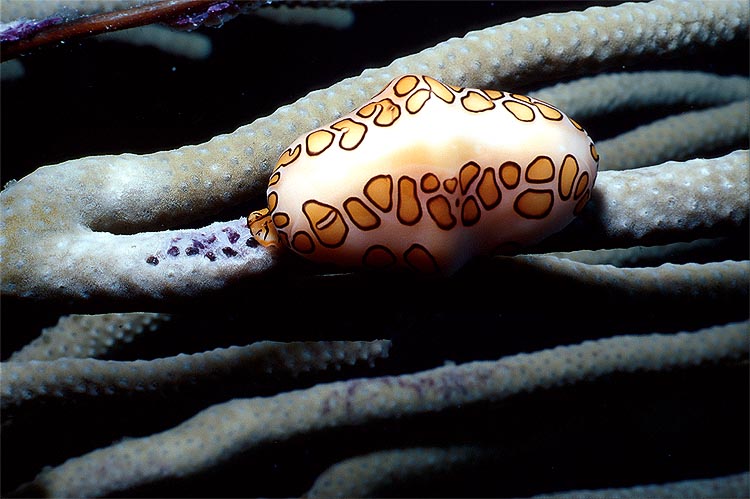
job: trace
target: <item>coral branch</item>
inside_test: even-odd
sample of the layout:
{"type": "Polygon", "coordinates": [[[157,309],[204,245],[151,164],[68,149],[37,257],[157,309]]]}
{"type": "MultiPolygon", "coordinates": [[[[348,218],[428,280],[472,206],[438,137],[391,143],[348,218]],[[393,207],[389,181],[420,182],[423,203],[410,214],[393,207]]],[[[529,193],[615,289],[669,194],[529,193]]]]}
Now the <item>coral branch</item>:
{"type": "MultiPolygon", "coordinates": [[[[272,267],[275,255],[266,248],[255,246],[243,219],[231,222],[214,224],[198,231],[172,231],[131,235],[115,235],[103,232],[93,232],[82,227],[63,229],[72,224],[59,218],[54,226],[49,214],[51,201],[46,199],[34,208],[44,219],[29,227],[26,221],[35,190],[33,184],[19,182],[3,191],[7,226],[26,224],[26,228],[8,232],[5,242],[3,292],[14,295],[42,297],[49,296],[81,297],[96,296],[127,297],[193,295],[220,288],[232,282],[264,272],[272,267]]],[[[734,228],[746,222],[750,186],[747,179],[748,151],[738,151],[722,158],[677,162],[625,172],[601,172],[593,197],[594,207],[587,213],[580,233],[567,239],[580,247],[583,239],[590,239],[592,245],[615,245],[622,241],[664,242],[711,236],[721,229],[734,228]],[[694,189],[694,185],[704,186],[699,190],[694,189]],[[652,193],[665,193],[660,198],[652,193]]]]}
{"type": "Polygon", "coordinates": [[[623,336],[505,358],[494,362],[479,362],[439,368],[410,375],[347,381],[321,385],[268,398],[240,399],[211,407],[172,429],[150,437],[128,440],[68,461],[57,467],[44,471],[24,490],[45,496],[99,496],[138,485],[196,472],[259,444],[305,432],[341,425],[361,424],[373,420],[408,414],[424,413],[484,400],[497,400],[521,392],[589,379],[618,371],[662,370],[741,356],[747,352],[748,322],[743,322],[675,335],[623,336]]]}
{"type": "Polygon", "coordinates": [[[700,499],[701,498],[735,498],[747,497],[750,486],[750,473],[741,473],[717,478],[697,480],[688,480],[677,482],[632,487],[628,488],[616,488],[592,490],[579,490],[550,494],[544,494],[533,497],[564,499],[562,498],[589,499],[597,498],[606,499],[619,499],[648,497],[653,498],[671,498],[675,497],[700,499]]]}
{"type": "MultiPolygon", "coordinates": [[[[383,451],[347,459],[331,467],[319,476],[305,497],[377,497],[382,490],[391,491],[418,477],[424,480],[428,477],[443,477],[447,474],[454,473],[491,458],[493,452],[480,447],[468,446],[456,446],[445,448],[414,448],[383,451]]],[[[750,479],[750,473],[741,473],[712,479],[690,480],[642,486],[592,490],[578,490],[532,496],[536,498],[569,498],[573,499],[598,498],[616,499],[635,498],[714,498],[745,497],[750,479]]],[[[488,480],[499,482],[496,475],[488,480]]]]}
{"type": "Polygon", "coordinates": [[[249,381],[262,376],[282,374],[296,376],[305,372],[335,368],[364,361],[371,363],[376,359],[387,356],[391,342],[382,340],[369,342],[306,342],[284,343],[265,341],[242,347],[232,347],[189,355],[182,354],[172,357],[147,361],[108,361],[92,359],[62,359],[51,361],[8,362],[0,365],[0,373],[3,378],[0,407],[7,411],[8,407],[29,403],[39,399],[52,398],[63,399],[73,395],[95,397],[118,395],[143,391],[166,391],[211,378],[245,377],[249,381]]]}
{"type": "MultiPolygon", "coordinates": [[[[152,227],[185,217],[191,210],[207,213],[259,193],[266,186],[264,181],[276,159],[299,134],[341,116],[375,93],[398,73],[427,73],[451,83],[482,88],[515,87],[520,80],[527,84],[550,74],[615,63],[610,58],[614,56],[633,58],[687,48],[699,39],[707,45],[733,39],[747,28],[748,15],[741,2],[706,4],[702,2],[657,2],[647,7],[636,4],[625,4],[607,9],[591,8],[584,12],[542,16],[470,33],[464,38],[451,40],[417,54],[399,59],[385,68],[365,71],[362,76],[348,79],[327,89],[313,92],[306,97],[228,135],[219,136],[200,146],[184,147],[176,151],[142,156],[128,155],[80,160],[78,177],[96,167],[97,175],[105,178],[148,177],[152,187],[144,189],[140,202],[133,206],[133,198],[120,207],[95,204],[90,208],[106,208],[96,214],[84,212],[82,222],[97,220],[99,228],[121,227],[152,227]],[[603,30],[620,34],[605,45],[600,45],[598,33],[584,28],[592,25],[601,25],[603,30]],[[115,211],[130,213],[130,219],[117,222],[106,214],[115,211]],[[543,39],[549,42],[528,46],[530,39],[543,39]],[[672,25],[672,33],[656,26],[672,25]],[[137,205],[148,205],[150,209],[144,210],[137,205]],[[443,61],[451,61],[450,70],[443,61]],[[649,31],[640,26],[653,26],[649,31]]],[[[89,188],[82,195],[101,199],[89,188]]],[[[71,209],[80,210],[82,206],[74,205],[71,209]]]]}
{"type": "Polygon", "coordinates": [[[116,314],[88,315],[72,315],[61,318],[55,326],[45,329],[39,337],[9,357],[9,362],[21,362],[35,360],[49,361],[61,358],[97,358],[107,353],[116,345],[129,342],[136,336],[147,330],[152,331],[171,318],[168,314],[152,313],[118,313],[116,314]]]}
{"type": "Polygon", "coordinates": [[[745,100],[726,105],[699,111],[688,112],[663,119],[639,127],[631,131],[609,140],[600,142],[596,147],[603,159],[600,170],[621,170],[657,164],[670,159],[679,160],[694,157],[699,153],[736,145],[747,139],[750,129],[747,118],[750,114],[750,101],[745,100]]]}
{"type": "Polygon", "coordinates": [[[633,170],[600,172],[592,198],[591,211],[583,214],[584,222],[561,235],[570,245],[574,240],[577,248],[643,244],[654,244],[717,236],[723,231],[732,231],[747,223],[750,200],[750,180],[748,173],[750,154],[747,150],[734,152],[720,158],[710,159],[696,159],[683,162],[668,162],[661,165],[633,170]]]}
{"type": "Polygon", "coordinates": [[[578,250],[567,252],[553,252],[544,255],[557,257],[591,265],[613,265],[617,267],[639,267],[660,265],[664,263],[694,263],[716,261],[727,259],[741,260],[745,255],[742,248],[736,248],[736,241],[732,238],[708,238],[704,239],[698,239],[688,242],[680,242],[654,246],[637,246],[622,248],[591,250],[578,250]],[[729,258],[721,257],[728,254],[729,258]],[[717,254],[719,259],[715,259],[717,254]]]}
{"type": "MultiPolygon", "coordinates": [[[[123,298],[189,296],[220,289],[241,279],[262,273],[274,264],[274,255],[266,248],[257,246],[247,227],[245,218],[227,222],[218,222],[198,230],[172,231],[123,235],[91,231],[79,226],[64,231],[62,222],[55,227],[51,219],[45,216],[20,233],[7,235],[6,242],[23,246],[19,254],[7,253],[3,256],[3,264],[7,265],[3,283],[3,293],[20,296],[59,296],[83,298],[94,296],[118,296],[123,298]],[[39,232],[31,230],[34,224],[39,232]]],[[[7,209],[5,221],[20,222],[25,213],[7,209]]],[[[25,189],[16,190],[11,187],[15,192],[8,192],[7,200],[19,199],[29,192],[25,189]]],[[[43,206],[37,206],[42,213],[50,209],[46,201],[43,206]]]]}
{"type": "Polygon", "coordinates": [[[666,71],[641,71],[629,73],[606,73],[554,85],[530,93],[533,97],[553,103],[580,122],[589,117],[606,115],[624,110],[638,110],[656,106],[672,106],[680,104],[698,107],[716,106],[750,98],[750,88],[747,77],[737,76],[722,76],[696,71],[666,71]]]}
{"type": "Polygon", "coordinates": [[[347,497],[378,497],[381,489],[397,487],[415,477],[434,476],[450,472],[479,460],[489,454],[487,450],[477,446],[454,446],[446,448],[414,448],[383,451],[347,459],[331,467],[321,474],[304,497],[342,498],[347,497]]]}
{"type": "MultiPolygon", "coordinates": [[[[600,294],[611,298],[636,297],[643,300],[656,299],[682,299],[699,296],[701,300],[719,301],[729,297],[746,298],[748,293],[747,284],[750,280],[750,261],[736,262],[732,261],[720,262],[677,264],[666,263],[654,268],[619,268],[608,265],[591,265],[546,255],[521,255],[512,258],[510,263],[516,268],[527,266],[533,269],[545,279],[567,282],[570,289],[578,287],[593,295],[600,294]]],[[[498,274],[502,274],[503,265],[498,265],[494,271],[498,274]]],[[[499,263],[506,259],[501,257],[499,263]]]]}

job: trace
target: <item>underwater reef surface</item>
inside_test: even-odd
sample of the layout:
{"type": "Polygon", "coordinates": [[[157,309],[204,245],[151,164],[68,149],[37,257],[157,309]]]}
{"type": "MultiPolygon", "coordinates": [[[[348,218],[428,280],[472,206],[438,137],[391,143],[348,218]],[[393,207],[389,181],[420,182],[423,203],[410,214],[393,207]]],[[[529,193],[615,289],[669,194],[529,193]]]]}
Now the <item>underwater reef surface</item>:
{"type": "MultiPolygon", "coordinates": [[[[549,12],[581,10],[598,2],[376,2],[351,5],[354,21],[350,28],[289,24],[243,15],[218,28],[201,28],[197,31],[211,40],[212,53],[195,61],[150,47],[87,39],[47,48],[20,58],[25,75],[2,83],[0,174],[3,185],[43,166],[85,156],[128,152],[147,153],[200,143],[266,115],[314,90],[476,29],[549,12]]],[[[748,471],[748,385],[746,360],[660,373],[614,373],[599,380],[516,395],[509,400],[469,404],[426,417],[409,415],[359,426],[345,425],[269,443],[198,475],[128,490],[127,496],[288,496],[303,494],[329,464],[379,448],[480,443],[503,451],[472,470],[419,479],[389,493],[404,496],[517,496],[574,489],[622,486],[718,476],[748,471]]],[[[143,334],[110,357],[114,359],[154,358],[258,341],[360,340],[391,339],[390,358],[342,372],[345,378],[410,373],[454,363],[485,360],[622,334],[669,333],[748,319],[748,305],[741,297],[727,303],[669,300],[659,307],[639,302],[583,301],[579,320],[560,316],[570,311],[535,302],[540,290],[520,272],[498,275],[491,285],[470,272],[442,282],[383,277],[310,284],[311,266],[298,262],[267,278],[234,286],[223,292],[161,303],[157,300],[130,302],[1,299],[0,338],[3,361],[65,314],[142,311],[170,313],[174,317],[156,334],[143,334]],[[268,304],[271,293],[300,301],[309,293],[317,295],[280,313],[268,304]]],[[[219,386],[113,400],[57,403],[15,409],[2,427],[2,495],[33,479],[41,468],[130,437],[150,435],[176,425],[206,407],[236,397],[263,396],[333,381],[337,374],[323,373],[295,380],[283,379],[248,384],[234,378],[219,386]]],[[[607,71],[688,70],[724,75],[749,75],[747,39],[739,39],[715,49],[700,48],[694,53],[632,61],[607,71]]],[[[657,106],[596,116],[582,123],[596,143],[691,106],[657,106]]],[[[266,203],[259,197],[220,213],[190,220],[190,228],[242,216],[266,203]]],[[[748,260],[745,226],[720,251],[729,258],[748,260]]],[[[503,89],[525,94],[573,76],[559,75],[553,80],[503,89]]],[[[572,289],[557,281],[542,294],[563,297],[572,289]]],[[[738,147],[712,149],[701,156],[719,157],[738,147]]]]}

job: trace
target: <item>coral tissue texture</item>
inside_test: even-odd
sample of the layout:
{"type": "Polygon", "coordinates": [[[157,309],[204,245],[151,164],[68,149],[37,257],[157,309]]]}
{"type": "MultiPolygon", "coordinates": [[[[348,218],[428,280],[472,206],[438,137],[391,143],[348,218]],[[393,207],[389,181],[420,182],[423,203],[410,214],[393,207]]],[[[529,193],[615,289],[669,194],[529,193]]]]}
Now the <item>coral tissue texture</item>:
{"type": "Polygon", "coordinates": [[[529,496],[540,495],[748,497],[748,324],[750,169],[748,149],[748,36],[750,9],[746,1],[657,1],[640,3],[379,3],[352,4],[353,24],[283,25],[258,17],[238,17],[218,29],[200,28],[212,43],[211,57],[199,61],[118,42],[85,40],[37,50],[20,58],[25,75],[2,83],[2,185],[0,199],[2,492],[41,496],[529,496]],[[597,146],[601,167],[589,203],[570,227],[521,252],[476,258],[450,277],[346,271],[257,245],[244,221],[248,212],[265,207],[270,169],[296,138],[352,112],[400,74],[430,75],[456,87],[505,90],[550,102],[583,126],[597,146]]]}

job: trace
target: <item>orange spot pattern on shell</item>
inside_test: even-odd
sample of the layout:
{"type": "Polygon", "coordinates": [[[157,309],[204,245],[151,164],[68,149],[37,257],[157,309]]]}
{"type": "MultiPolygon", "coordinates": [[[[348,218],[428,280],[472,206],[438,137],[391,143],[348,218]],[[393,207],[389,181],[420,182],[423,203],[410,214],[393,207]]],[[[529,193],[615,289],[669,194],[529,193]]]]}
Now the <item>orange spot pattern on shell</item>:
{"type": "Polygon", "coordinates": [[[514,189],[519,183],[521,175],[521,170],[520,166],[516,162],[508,161],[503,164],[500,168],[500,179],[504,186],[508,189],[514,189]]]}
{"type": "Polygon", "coordinates": [[[461,98],[461,103],[466,110],[472,112],[483,112],[494,108],[495,106],[493,101],[476,91],[469,91],[466,96],[461,98]]]}
{"type": "Polygon", "coordinates": [[[421,203],[417,195],[417,189],[416,182],[408,176],[402,176],[398,182],[397,218],[403,225],[414,225],[419,221],[422,215],[421,203]]]}
{"type": "Polygon", "coordinates": [[[548,182],[554,178],[555,168],[550,158],[545,156],[539,156],[528,165],[525,176],[527,182],[534,183],[544,183],[548,182]]]}
{"type": "Polygon", "coordinates": [[[404,254],[404,258],[407,264],[414,270],[421,273],[434,273],[439,271],[439,266],[435,258],[428,249],[421,245],[417,244],[414,244],[408,248],[404,254]]]}
{"type": "Polygon", "coordinates": [[[280,157],[273,171],[275,172],[280,168],[288,165],[295,161],[299,157],[301,149],[301,147],[298,143],[293,149],[291,148],[287,149],[280,157]]]}
{"type": "MultiPolygon", "coordinates": [[[[336,262],[338,255],[355,253],[347,262],[373,268],[407,267],[420,272],[435,272],[451,265],[453,246],[462,254],[475,250],[446,242],[450,234],[466,233],[491,247],[517,248],[523,241],[502,238],[502,232],[517,224],[531,231],[536,224],[544,224],[556,210],[565,210],[566,221],[581,212],[590,198],[599,157],[595,147],[581,126],[550,104],[524,95],[493,90],[480,90],[445,84],[429,76],[405,75],[395,79],[369,102],[331,124],[308,133],[282,153],[269,179],[268,211],[252,220],[256,228],[262,227],[260,220],[278,229],[278,241],[309,258],[336,262]],[[540,136],[537,153],[522,161],[505,147],[494,159],[465,157],[447,176],[445,167],[433,168],[413,153],[403,165],[391,159],[384,162],[379,172],[357,177],[358,161],[372,161],[389,146],[382,143],[361,159],[357,153],[373,134],[393,133],[394,142],[398,142],[403,134],[413,134],[409,121],[417,118],[426,120],[414,130],[424,130],[424,143],[429,143],[432,127],[451,127],[454,122],[435,122],[425,115],[447,106],[459,115],[490,116],[505,123],[496,133],[513,134],[513,127],[569,127],[586,146],[573,151],[546,144],[547,137],[540,136]],[[313,174],[296,185],[290,180],[293,172],[302,171],[313,158],[321,158],[320,175],[328,168],[341,172],[336,178],[358,178],[359,186],[333,185],[313,174]],[[289,185],[303,197],[297,206],[284,204],[289,185]],[[339,156],[328,155],[334,150],[339,156]]],[[[466,133],[471,124],[456,125],[458,133],[466,133]]],[[[440,142],[436,147],[451,146],[440,142]]]]}
{"type": "Polygon", "coordinates": [[[420,89],[408,98],[406,102],[406,107],[407,111],[411,114],[415,114],[420,111],[425,104],[429,99],[431,95],[430,91],[425,89],[420,89]]]}
{"type": "Polygon", "coordinates": [[[308,254],[312,253],[315,249],[315,245],[311,236],[307,232],[303,231],[298,231],[300,232],[295,233],[292,239],[291,244],[292,248],[298,252],[304,254],[308,254]]]}
{"type": "Polygon", "coordinates": [[[320,243],[327,247],[332,248],[339,247],[344,243],[349,229],[338,209],[333,206],[313,200],[310,200],[303,204],[302,210],[307,218],[310,227],[320,243]]]}
{"type": "Polygon", "coordinates": [[[495,171],[491,168],[486,168],[477,187],[477,195],[485,210],[490,210],[499,204],[501,200],[501,192],[498,184],[497,183],[495,171]]]}
{"type": "Polygon", "coordinates": [[[428,214],[434,221],[439,228],[444,230],[448,230],[454,227],[456,223],[456,219],[452,212],[450,203],[446,197],[442,195],[438,195],[428,199],[426,204],[428,214]]]}
{"type": "Polygon", "coordinates": [[[524,122],[530,122],[534,120],[534,112],[532,108],[524,103],[511,100],[503,101],[503,105],[517,120],[524,122]]]}
{"type": "Polygon", "coordinates": [[[546,217],[552,209],[554,200],[553,191],[548,189],[543,190],[533,189],[527,189],[518,196],[515,201],[514,206],[515,211],[521,216],[525,218],[536,219],[540,219],[546,217]]]}
{"type": "Polygon", "coordinates": [[[438,178],[434,173],[429,172],[421,177],[420,183],[421,189],[425,192],[429,193],[438,190],[440,186],[440,182],[438,178]]]}
{"type": "Polygon", "coordinates": [[[440,99],[449,104],[454,102],[455,96],[453,92],[445,85],[443,83],[428,76],[423,77],[428,84],[431,91],[440,99]]]}
{"type": "Polygon", "coordinates": [[[381,221],[377,214],[371,209],[361,200],[355,197],[351,197],[344,202],[344,208],[351,221],[361,230],[365,231],[374,229],[379,226],[381,221]]]}
{"type": "Polygon", "coordinates": [[[563,163],[560,169],[558,193],[562,200],[566,200],[569,199],[573,188],[573,183],[578,173],[579,169],[578,163],[574,157],[568,154],[564,159],[563,163]]]}
{"type": "Polygon", "coordinates": [[[375,245],[368,248],[365,252],[363,256],[362,262],[365,267],[381,269],[390,267],[396,263],[397,259],[396,255],[387,247],[382,245],[375,245]]]}
{"type": "Polygon", "coordinates": [[[418,84],[419,80],[416,76],[412,75],[407,75],[402,77],[398,80],[394,86],[394,91],[397,96],[402,97],[410,93],[418,84]]]}
{"type": "Polygon", "coordinates": [[[443,181],[444,188],[447,192],[452,194],[456,190],[457,184],[457,179],[454,177],[452,177],[443,181]]]}
{"type": "Polygon", "coordinates": [[[308,155],[315,156],[320,154],[330,147],[333,142],[334,134],[327,130],[317,130],[306,137],[306,151],[308,155]]]}
{"type": "Polygon", "coordinates": [[[476,163],[472,161],[467,163],[461,167],[459,174],[459,178],[460,188],[462,194],[466,194],[470,186],[479,174],[480,168],[476,163]]]}
{"type": "Polygon", "coordinates": [[[374,117],[373,122],[379,126],[390,126],[401,116],[400,107],[394,103],[391,99],[387,98],[374,102],[372,102],[362,107],[357,113],[360,116],[366,118],[374,117]]]}
{"type": "Polygon", "coordinates": [[[377,175],[368,181],[363,188],[363,192],[367,199],[371,201],[377,208],[384,212],[389,212],[392,207],[392,201],[393,183],[390,175],[377,175]]]}
{"type": "Polygon", "coordinates": [[[363,140],[367,131],[366,125],[348,118],[339,121],[330,126],[331,128],[343,132],[338,145],[343,149],[348,150],[354,150],[363,140]]]}

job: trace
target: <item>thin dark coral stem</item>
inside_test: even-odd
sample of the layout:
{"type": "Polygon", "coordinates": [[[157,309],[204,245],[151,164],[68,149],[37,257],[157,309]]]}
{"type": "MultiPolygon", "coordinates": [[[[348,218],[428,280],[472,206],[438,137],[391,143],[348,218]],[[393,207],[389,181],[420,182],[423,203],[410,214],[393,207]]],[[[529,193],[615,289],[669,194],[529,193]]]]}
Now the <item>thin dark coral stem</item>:
{"type": "Polygon", "coordinates": [[[51,26],[22,39],[3,42],[0,46],[0,61],[10,60],[38,48],[61,42],[83,37],[156,23],[172,21],[199,11],[204,11],[214,4],[218,3],[217,0],[163,0],[132,8],[88,16],[51,26]]]}

